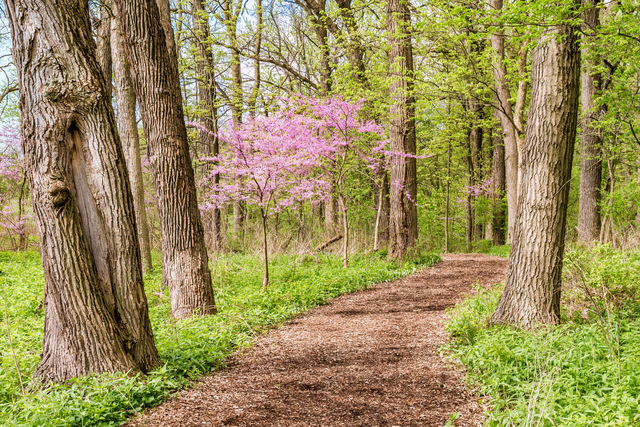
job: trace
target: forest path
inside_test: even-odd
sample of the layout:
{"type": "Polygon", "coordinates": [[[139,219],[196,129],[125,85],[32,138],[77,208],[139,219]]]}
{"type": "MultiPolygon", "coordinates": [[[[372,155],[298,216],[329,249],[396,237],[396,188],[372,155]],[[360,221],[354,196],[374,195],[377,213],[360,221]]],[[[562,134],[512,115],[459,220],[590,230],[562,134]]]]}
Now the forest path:
{"type": "Polygon", "coordinates": [[[181,391],[167,403],[132,421],[131,426],[388,426],[444,426],[452,413],[460,412],[456,426],[480,426],[483,419],[481,406],[462,381],[462,374],[439,355],[439,347],[449,339],[443,325],[448,317],[444,310],[460,300],[476,281],[483,285],[492,285],[504,279],[508,260],[479,254],[450,254],[442,256],[443,262],[416,274],[390,283],[378,284],[365,291],[344,295],[295,319],[257,339],[253,348],[231,360],[229,368],[209,374],[193,389],[181,391]]]}

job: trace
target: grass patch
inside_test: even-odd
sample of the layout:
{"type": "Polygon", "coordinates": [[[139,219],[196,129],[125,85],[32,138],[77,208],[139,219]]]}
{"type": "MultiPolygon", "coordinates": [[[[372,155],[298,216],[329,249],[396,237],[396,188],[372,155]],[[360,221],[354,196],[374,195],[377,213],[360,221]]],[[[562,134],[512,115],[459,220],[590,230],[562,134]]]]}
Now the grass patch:
{"type": "Polygon", "coordinates": [[[178,321],[170,318],[169,296],[160,298],[152,293],[159,291],[161,275],[159,271],[144,278],[156,344],[165,365],[145,377],[131,378],[121,374],[92,376],[73,380],[64,385],[54,385],[49,390],[22,396],[15,363],[22,373],[25,384],[30,383],[30,376],[39,362],[41,352],[44,314],[41,306],[44,281],[39,254],[35,252],[13,254],[0,252],[0,276],[2,291],[6,289],[8,318],[16,358],[15,362],[9,346],[3,306],[1,311],[0,342],[0,426],[117,426],[133,414],[160,403],[174,390],[188,386],[191,381],[207,372],[224,367],[225,360],[234,350],[249,346],[256,336],[296,315],[342,294],[364,289],[375,283],[397,279],[439,261],[438,255],[423,256],[398,265],[375,254],[350,257],[350,268],[343,270],[341,257],[323,254],[317,257],[275,256],[270,266],[272,280],[268,294],[261,293],[262,275],[262,261],[255,256],[231,254],[219,257],[213,266],[214,288],[219,315],[178,321]]]}
{"type": "Polygon", "coordinates": [[[640,425],[640,325],[637,294],[640,284],[640,254],[620,252],[604,245],[588,249],[572,248],[567,252],[563,288],[563,321],[560,326],[543,328],[533,331],[523,331],[508,327],[488,327],[487,322],[495,308],[502,290],[502,284],[490,290],[481,289],[451,310],[452,318],[446,327],[453,337],[448,348],[468,369],[470,382],[478,386],[482,395],[489,396],[490,409],[486,426],[625,426],[640,425]]]}

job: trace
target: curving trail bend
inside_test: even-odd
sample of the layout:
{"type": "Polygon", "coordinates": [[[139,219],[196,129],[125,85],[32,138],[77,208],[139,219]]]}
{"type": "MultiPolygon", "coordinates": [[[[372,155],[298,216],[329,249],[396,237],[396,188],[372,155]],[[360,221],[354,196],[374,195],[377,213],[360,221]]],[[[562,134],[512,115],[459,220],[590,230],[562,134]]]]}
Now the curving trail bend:
{"type": "Polygon", "coordinates": [[[482,407],[462,381],[463,374],[440,356],[438,349],[449,338],[444,329],[445,309],[458,302],[476,281],[487,287],[504,280],[508,260],[479,254],[449,254],[442,256],[443,262],[426,270],[394,282],[379,284],[365,291],[344,295],[293,320],[257,340],[253,348],[231,360],[229,368],[205,376],[197,387],[179,392],[165,404],[130,422],[129,426],[314,426],[322,427],[341,426],[444,426],[452,413],[460,412],[456,426],[480,426],[483,420],[482,407]]]}

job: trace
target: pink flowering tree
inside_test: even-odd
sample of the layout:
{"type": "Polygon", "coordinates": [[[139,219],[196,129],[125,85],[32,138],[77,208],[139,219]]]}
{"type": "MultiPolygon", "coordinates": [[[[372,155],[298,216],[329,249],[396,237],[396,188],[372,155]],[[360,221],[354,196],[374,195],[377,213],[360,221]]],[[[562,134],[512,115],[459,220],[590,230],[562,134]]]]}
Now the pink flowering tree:
{"type": "MultiPolygon", "coordinates": [[[[231,127],[220,133],[220,139],[224,144],[225,150],[218,157],[203,159],[214,164],[203,184],[210,189],[207,200],[200,208],[205,211],[215,207],[219,208],[237,201],[241,201],[257,206],[261,216],[264,248],[264,269],[263,290],[267,290],[269,283],[269,270],[267,236],[267,219],[272,214],[286,208],[295,207],[298,202],[305,200],[321,200],[327,192],[327,186],[318,170],[320,165],[320,158],[325,147],[315,127],[314,121],[289,109],[277,113],[269,117],[256,118],[239,126],[231,127]]],[[[191,123],[202,131],[208,132],[203,126],[191,123]]]]}
{"type": "Polygon", "coordinates": [[[342,220],[343,234],[343,267],[348,268],[349,230],[349,190],[347,177],[352,173],[368,168],[375,174],[375,170],[386,167],[384,147],[387,143],[384,128],[372,120],[366,120],[362,118],[361,111],[365,101],[351,102],[340,96],[323,99],[316,99],[308,97],[301,97],[289,100],[290,105],[295,105],[300,112],[314,121],[320,141],[322,163],[337,197],[342,220]]]}
{"type": "Polygon", "coordinates": [[[25,179],[20,180],[23,176],[23,161],[21,143],[17,126],[13,126],[9,124],[5,124],[0,129],[0,225],[8,236],[17,235],[19,239],[18,247],[23,250],[26,238],[25,231],[25,223],[28,218],[23,212],[23,203],[25,195],[25,179]],[[17,211],[12,204],[12,198],[17,196],[17,211]]]}

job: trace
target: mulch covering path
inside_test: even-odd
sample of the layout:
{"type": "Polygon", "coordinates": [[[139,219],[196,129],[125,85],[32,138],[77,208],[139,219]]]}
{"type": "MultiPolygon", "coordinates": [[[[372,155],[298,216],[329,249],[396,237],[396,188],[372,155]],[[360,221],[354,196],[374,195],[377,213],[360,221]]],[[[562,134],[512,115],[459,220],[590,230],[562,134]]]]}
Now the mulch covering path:
{"type": "Polygon", "coordinates": [[[259,338],[251,349],[234,357],[227,368],[204,377],[196,387],[179,392],[165,404],[130,422],[130,426],[433,426],[440,427],[447,423],[451,414],[460,413],[456,426],[481,426],[483,419],[483,407],[463,382],[463,372],[440,356],[438,348],[449,339],[444,327],[447,316],[444,310],[462,299],[462,293],[471,291],[471,284],[492,285],[504,279],[507,260],[478,254],[452,254],[442,256],[444,262],[416,274],[394,282],[378,284],[365,291],[344,295],[295,319],[259,338]]]}

